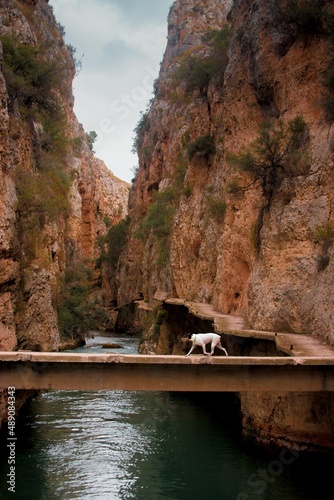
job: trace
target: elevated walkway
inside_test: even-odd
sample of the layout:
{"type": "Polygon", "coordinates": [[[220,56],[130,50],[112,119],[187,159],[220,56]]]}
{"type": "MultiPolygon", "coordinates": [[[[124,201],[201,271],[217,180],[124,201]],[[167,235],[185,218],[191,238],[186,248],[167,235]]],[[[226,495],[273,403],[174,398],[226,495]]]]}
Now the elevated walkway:
{"type": "Polygon", "coordinates": [[[167,304],[178,305],[188,308],[189,312],[196,317],[212,321],[214,329],[216,333],[246,338],[250,338],[267,340],[275,342],[277,350],[281,351],[290,356],[317,357],[334,357],[334,348],[328,344],[323,340],[307,334],[282,333],[273,331],[265,331],[249,329],[244,319],[240,316],[227,315],[222,313],[210,304],[200,303],[188,301],[177,298],[169,298],[160,292],[155,296],[156,300],[161,300],[167,304]]]}

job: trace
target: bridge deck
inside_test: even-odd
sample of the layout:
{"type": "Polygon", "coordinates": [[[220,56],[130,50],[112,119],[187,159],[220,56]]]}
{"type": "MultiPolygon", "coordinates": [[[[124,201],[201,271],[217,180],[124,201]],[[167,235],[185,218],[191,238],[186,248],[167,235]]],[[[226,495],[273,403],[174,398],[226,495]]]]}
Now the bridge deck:
{"type": "Polygon", "coordinates": [[[104,354],[46,353],[20,351],[18,352],[0,352],[0,388],[14,387],[18,389],[109,390],[171,391],[239,392],[244,391],[306,392],[323,391],[334,391],[334,357],[206,357],[202,355],[189,356],[131,355],[104,354]]]}

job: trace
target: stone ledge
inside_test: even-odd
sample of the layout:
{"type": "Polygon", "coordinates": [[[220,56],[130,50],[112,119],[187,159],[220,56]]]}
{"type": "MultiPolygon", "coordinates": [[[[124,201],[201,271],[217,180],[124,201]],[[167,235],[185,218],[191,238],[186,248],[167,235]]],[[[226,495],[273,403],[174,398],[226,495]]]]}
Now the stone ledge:
{"type": "Polygon", "coordinates": [[[109,363],[148,365],[156,364],[185,365],[189,365],[193,364],[198,365],[206,364],[217,365],[244,365],[275,366],[279,365],[283,366],[300,365],[334,365],[334,356],[323,356],[273,357],[217,356],[193,355],[189,356],[169,355],[143,355],[131,354],[129,355],[121,354],[67,353],[52,352],[48,353],[23,351],[11,352],[0,352],[0,362],[6,362],[10,361],[40,363],[100,363],[111,364],[109,363]]]}
{"type": "Polygon", "coordinates": [[[289,356],[300,356],[329,357],[334,356],[334,348],[327,344],[323,341],[309,334],[298,334],[270,331],[265,331],[249,329],[243,317],[224,314],[210,304],[193,302],[177,298],[167,298],[165,303],[177,306],[181,305],[188,308],[190,314],[200,318],[213,321],[213,331],[220,334],[249,338],[266,340],[275,342],[277,349],[289,356]]]}

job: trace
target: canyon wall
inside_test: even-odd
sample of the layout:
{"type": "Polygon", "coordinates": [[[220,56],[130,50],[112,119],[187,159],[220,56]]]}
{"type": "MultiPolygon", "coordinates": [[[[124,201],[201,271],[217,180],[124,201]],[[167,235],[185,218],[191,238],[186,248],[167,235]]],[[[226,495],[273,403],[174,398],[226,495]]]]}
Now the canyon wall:
{"type": "MultiPolygon", "coordinates": [[[[118,276],[118,304],[127,304],[137,299],[152,318],[151,326],[144,325],[143,351],[174,352],[170,337],[166,337],[162,309],[156,299],[174,298],[211,304],[225,314],[243,316],[249,328],[315,335],[332,344],[334,340],[333,265],[333,130],[334,88],[332,76],[333,50],[333,2],[230,0],[177,0],[172,6],[168,20],[168,40],[159,78],[155,83],[155,98],[138,124],[136,142],[139,158],[138,172],[130,194],[129,212],[131,221],[128,243],[121,257],[118,276]]],[[[333,448],[333,395],[240,394],[244,431],[259,441],[303,448],[322,447],[333,448]]],[[[181,329],[175,324],[174,335],[181,329]]],[[[179,350],[179,339],[173,339],[179,350]]]]}
{"type": "Polygon", "coordinates": [[[116,178],[99,159],[95,158],[83,127],[78,122],[73,110],[72,81],[78,68],[73,49],[63,41],[63,28],[55,19],[47,1],[29,2],[9,0],[0,2],[0,223],[0,350],[25,349],[47,351],[58,350],[60,343],[57,308],[64,283],[64,272],[81,264],[92,270],[93,294],[102,296],[96,284],[103,284],[102,300],[107,307],[114,298],[95,263],[101,252],[96,242],[108,229],[126,216],[129,187],[127,183],[116,178]]]}
{"type": "MultiPolygon", "coordinates": [[[[333,341],[333,219],[332,207],[333,197],[333,134],[325,104],[327,88],[324,82],[332,63],[331,27],[326,25],[331,7],[330,2],[320,2],[305,26],[296,21],[295,6],[305,9],[313,2],[202,1],[186,0],[175,2],[170,12],[168,41],[152,105],[138,125],[137,146],[140,160],[138,173],[130,195],[131,236],[120,267],[119,278],[119,302],[124,304],[143,295],[149,302],[158,290],[174,297],[213,304],[224,313],[243,315],[251,327],[298,333],[308,332],[333,341]],[[299,121],[303,124],[303,137],[299,145],[299,153],[304,156],[304,166],[299,165],[300,157],[292,156],[274,181],[273,189],[269,192],[269,172],[250,170],[240,157],[240,153],[254,152],[262,130],[261,140],[277,138],[281,130],[278,149],[284,158],[289,129],[299,121]]],[[[261,144],[262,152],[256,151],[258,163],[267,161],[268,153],[261,144]]],[[[273,171],[279,158],[272,159],[273,171]]]]}
{"type": "MultiPolygon", "coordinates": [[[[108,311],[115,298],[115,293],[110,286],[110,279],[103,274],[103,267],[97,268],[96,263],[102,248],[95,242],[108,232],[108,228],[126,217],[129,188],[128,184],[116,178],[99,159],[95,158],[83,127],[79,124],[73,111],[72,81],[77,69],[72,47],[64,45],[63,28],[55,19],[51,8],[45,0],[33,1],[0,1],[0,350],[17,350],[57,351],[61,347],[75,345],[80,339],[83,332],[79,332],[76,323],[77,317],[72,318],[71,331],[64,339],[60,337],[59,305],[63,305],[62,325],[67,328],[70,324],[69,311],[74,310],[73,296],[78,282],[81,287],[90,282],[92,304],[99,303],[108,311]]],[[[33,391],[17,391],[17,411],[34,395],[33,391]]],[[[0,391],[0,421],[6,418],[7,391],[0,391]]]]}

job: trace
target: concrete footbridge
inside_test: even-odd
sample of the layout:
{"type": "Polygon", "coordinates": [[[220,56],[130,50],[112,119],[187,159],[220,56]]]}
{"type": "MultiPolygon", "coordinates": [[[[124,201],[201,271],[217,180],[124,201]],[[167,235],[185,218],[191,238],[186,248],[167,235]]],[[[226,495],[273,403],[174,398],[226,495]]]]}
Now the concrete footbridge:
{"type": "MultiPolygon", "coordinates": [[[[334,348],[323,340],[310,335],[255,330],[249,329],[242,317],[223,314],[210,304],[192,302],[169,297],[163,292],[158,292],[155,297],[156,301],[167,306],[186,308],[191,315],[207,321],[212,327],[212,331],[230,338],[249,339],[268,342],[275,347],[276,356],[208,356],[192,354],[188,357],[177,355],[127,355],[110,353],[102,354],[38,352],[23,351],[11,352],[0,352],[0,388],[14,387],[18,389],[55,390],[95,390],[167,391],[186,392],[316,392],[328,391],[334,392],[334,348]]],[[[138,306],[142,308],[150,307],[145,301],[137,301],[138,306]]]]}
{"type": "Polygon", "coordinates": [[[112,390],[193,392],[234,392],[249,391],[264,392],[268,391],[283,392],[311,392],[334,391],[334,357],[313,356],[303,357],[252,357],[192,355],[188,357],[173,355],[129,355],[107,354],[55,353],[19,351],[15,352],[0,352],[0,389],[10,388],[30,390],[83,390],[87,391],[112,390]]]}

